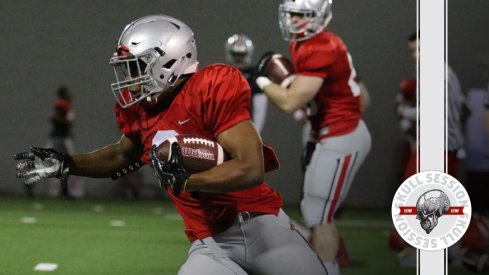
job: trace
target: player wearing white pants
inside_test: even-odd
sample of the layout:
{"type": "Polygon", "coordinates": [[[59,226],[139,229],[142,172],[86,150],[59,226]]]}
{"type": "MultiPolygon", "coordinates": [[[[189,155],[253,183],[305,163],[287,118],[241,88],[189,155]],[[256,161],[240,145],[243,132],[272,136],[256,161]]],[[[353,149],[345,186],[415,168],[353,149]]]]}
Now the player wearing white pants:
{"type": "Polygon", "coordinates": [[[368,153],[371,141],[369,133],[362,119],[362,112],[365,103],[362,86],[358,78],[352,58],[346,45],[340,37],[326,28],[332,17],[332,0],[284,0],[279,7],[279,23],[284,39],[289,42],[289,52],[292,59],[293,69],[282,73],[288,77],[294,73],[294,79],[289,87],[282,87],[275,79],[270,72],[282,71],[283,64],[278,65],[265,56],[261,59],[259,68],[274,68],[263,70],[264,76],[258,77],[256,81],[258,85],[278,108],[289,114],[309,105],[308,119],[311,124],[311,137],[319,142],[305,176],[304,199],[301,204],[305,221],[312,229],[311,244],[324,262],[331,275],[340,274],[336,261],[339,245],[338,233],[332,221],[333,214],[346,195],[355,174],[368,153]]]}
{"type": "Polygon", "coordinates": [[[328,223],[331,223],[335,212],[341,204],[346,196],[356,173],[370,151],[371,143],[370,133],[361,119],[356,129],[352,132],[345,135],[326,138],[322,140],[317,144],[310,163],[306,171],[304,183],[304,194],[301,204],[301,208],[304,220],[307,226],[311,228],[328,223]]]}
{"type": "Polygon", "coordinates": [[[211,274],[216,275],[239,274],[264,274],[268,275],[281,274],[301,274],[305,275],[328,274],[319,257],[300,234],[292,227],[288,216],[281,210],[277,216],[270,214],[255,216],[247,212],[240,213],[231,227],[224,232],[204,239],[194,241],[189,251],[189,257],[178,273],[180,275],[192,275],[211,274]]]}
{"type": "MultiPolygon", "coordinates": [[[[324,255],[330,259],[334,259],[339,248],[339,234],[333,221],[334,214],[344,200],[351,186],[355,175],[369,153],[371,146],[371,136],[363,120],[360,120],[355,130],[348,134],[324,138],[317,144],[309,165],[306,170],[301,208],[305,224],[312,229],[311,239],[316,249],[320,255],[324,255]]],[[[337,262],[324,261],[328,269],[334,270],[331,274],[339,274],[337,262]]]]}

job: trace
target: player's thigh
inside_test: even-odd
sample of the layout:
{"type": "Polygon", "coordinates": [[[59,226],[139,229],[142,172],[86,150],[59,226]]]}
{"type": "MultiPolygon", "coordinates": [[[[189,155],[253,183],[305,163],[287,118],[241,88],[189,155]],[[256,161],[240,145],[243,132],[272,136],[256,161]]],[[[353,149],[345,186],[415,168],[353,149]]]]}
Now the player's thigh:
{"type": "Polygon", "coordinates": [[[304,181],[304,194],[318,197],[326,199],[331,199],[339,190],[335,188],[338,183],[343,187],[353,178],[352,172],[356,171],[363,162],[370,149],[371,139],[365,124],[361,122],[356,130],[351,133],[345,135],[332,137],[321,140],[316,146],[309,165],[306,171],[304,181]]]}
{"type": "Polygon", "coordinates": [[[305,173],[303,190],[305,195],[311,195],[320,197],[324,199],[328,198],[330,194],[332,186],[335,181],[335,176],[339,173],[340,165],[340,161],[344,156],[335,152],[324,150],[321,146],[317,146],[315,151],[312,156],[310,163],[305,173]]]}
{"type": "Polygon", "coordinates": [[[247,256],[251,265],[249,269],[252,274],[263,274],[270,275],[281,274],[285,275],[290,274],[309,274],[313,275],[320,274],[328,274],[319,257],[310,246],[308,242],[294,229],[290,225],[290,221],[287,215],[282,211],[278,217],[268,215],[263,217],[259,217],[251,223],[246,225],[245,233],[249,233],[249,239],[247,236],[247,242],[249,243],[247,256]]]}
{"type": "Polygon", "coordinates": [[[356,172],[363,160],[359,159],[360,154],[358,151],[348,152],[340,151],[331,148],[331,144],[319,144],[316,148],[311,163],[306,172],[304,182],[303,197],[301,203],[301,208],[305,223],[308,227],[312,227],[323,224],[332,222],[334,214],[341,204],[346,196],[351,185],[356,172]]]}
{"type": "Polygon", "coordinates": [[[227,275],[242,275],[247,274],[244,272],[238,273],[215,259],[212,255],[208,254],[191,254],[183,266],[179,269],[178,275],[200,275],[204,274],[227,275]]]}
{"type": "Polygon", "coordinates": [[[364,161],[370,150],[371,144],[371,138],[365,124],[361,121],[356,130],[349,134],[337,137],[327,138],[318,143],[310,164],[305,174],[304,183],[303,198],[301,202],[301,207],[304,220],[307,226],[311,227],[331,222],[334,214],[346,196],[350,188],[356,173],[364,161]]]}

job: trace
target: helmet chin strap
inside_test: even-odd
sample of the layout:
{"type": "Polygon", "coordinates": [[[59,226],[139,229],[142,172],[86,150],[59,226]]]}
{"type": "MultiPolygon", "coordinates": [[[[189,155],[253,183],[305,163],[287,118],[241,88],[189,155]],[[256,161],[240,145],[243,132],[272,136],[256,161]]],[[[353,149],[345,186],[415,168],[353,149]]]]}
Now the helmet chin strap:
{"type": "Polygon", "coordinates": [[[153,94],[147,96],[146,99],[147,102],[153,104],[157,104],[162,93],[161,91],[159,92],[157,92],[153,94]]]}
{"type": "MultiPolygon", "coordinates": [[[[196,62],[190,66],[181,74],[179,75],[182,75],[194,73],[197,71],[199,62],[196,62]]],[[[158,92],[154,94],[146,97],[147,102],[150,102],[156,104],[158,103],[158,99],[162,93],[163,92],[158,92]]],[[[171,86],[170,89],[175,86],[171,86]]]]}
{"type": "MultiPolygon", "coordinates": [[[[147,96],[146,99],[147,102],[153,104],[157,104],[159,101],[159,99],[162,99],[162,100],[175,93],[175,90],[179,90],[181,85],[186,81],[183,81],[183,78],[178,78],[174,84],[174,85],[170,86],[164,91],[160,91],[147,96]],[[162,95],[166,95],[163,98],[162,97],[162,95]]],[[[189,72],[189,75],[190,74],[196,71],[198,66],[198,62],[197,62],[184,72],[189,72]]],[[[181,76],[186,76],[186,74],[182,74],[181,76]]]]}
{"type": "MultiPolygon", "coordinates": [[[[151,96],[147,96],[149,97],[146,97],[146,101],[149,102],[153,102],[153,98],[151,96]]],[[[153,103],[157,103],[158,99],[157,101],[157,98],[154,98],[154,99],[155,102],[153,103]]]]}

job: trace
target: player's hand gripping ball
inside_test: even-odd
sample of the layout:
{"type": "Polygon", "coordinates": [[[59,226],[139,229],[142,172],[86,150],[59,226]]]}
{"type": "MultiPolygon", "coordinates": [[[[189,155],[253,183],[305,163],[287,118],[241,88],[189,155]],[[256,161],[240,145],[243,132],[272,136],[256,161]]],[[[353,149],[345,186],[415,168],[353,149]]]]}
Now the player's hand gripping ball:
{"type": "Polygon", "coordinates": [[[294,69],[291,61],[284,56],[280,54],[270,51],[265,53],[259,61],[257,66],[257,70],[260,75],[268,77],[272,82],[280,85],[286,88],[291,84],[295,76],[294,73],[294,69]]]}
{"type": "Polygon", "coordinates": [[[170,159],[171,148],[170,144],[177,143],[180,148],[181,159],[183,167],[190,173],[197,173],[205,171],[224,162],[227,158],[221,145],[216,141],[203,136],[191,134],[183,134],[185,135],[180,135],[170,138],[162,143],[157,147],[156,156],[161,162],[168,162],[170,159]]]}
{"type": "Polygon", "coordinates": [[[170,138],[162,143],[158,146],[153,146],[150,158],[153,164],[156,174],[161,181],[172,188],[177,196],[181,191],[185,191],[185,183],[192,173],[197,173],[205,171],[224,162],[227,158],[221,145],[214,140],[198,135],[187,134],[185,135],[180,135],[170,138]]]}

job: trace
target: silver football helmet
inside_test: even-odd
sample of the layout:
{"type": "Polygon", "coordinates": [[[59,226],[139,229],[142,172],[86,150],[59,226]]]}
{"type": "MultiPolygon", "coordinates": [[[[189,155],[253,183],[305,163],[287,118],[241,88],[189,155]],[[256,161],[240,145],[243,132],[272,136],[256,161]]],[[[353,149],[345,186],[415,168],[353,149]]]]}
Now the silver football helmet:
{"type": "Polygon", "coordinates": [[[252,65],[252,58],[254,47],[252,40],[247,36],[243,34],[234,34],[226,40],[225,47],[225,53],[227,62],[238,67],[243,66],[252,65]]]}
{"type": "Polygon", "coordinates": [[[298,41],[302,41],[311,38],[323,30],[328,24],[332,18],[332,13],[331,8],[332,4],[332,0],[285,0],[279,7],[279,25],[281,29],[283,38],[287,41],[293,40],[298,41]]]}
{"type": "Polygon", "coordinates": [[[116,51],[110,61],[114,69],[116,77],[116,82],[111,84],[112,91],[121,107],[125,108],[157,93],[163,93],[177,81],[181,75],[192,73],[196,72],[198,66],[196,46],[192,30],[184,23],[178,19],[163,15],[150,15],[136,20],[126,26],[117,43],[116,51]]]}

